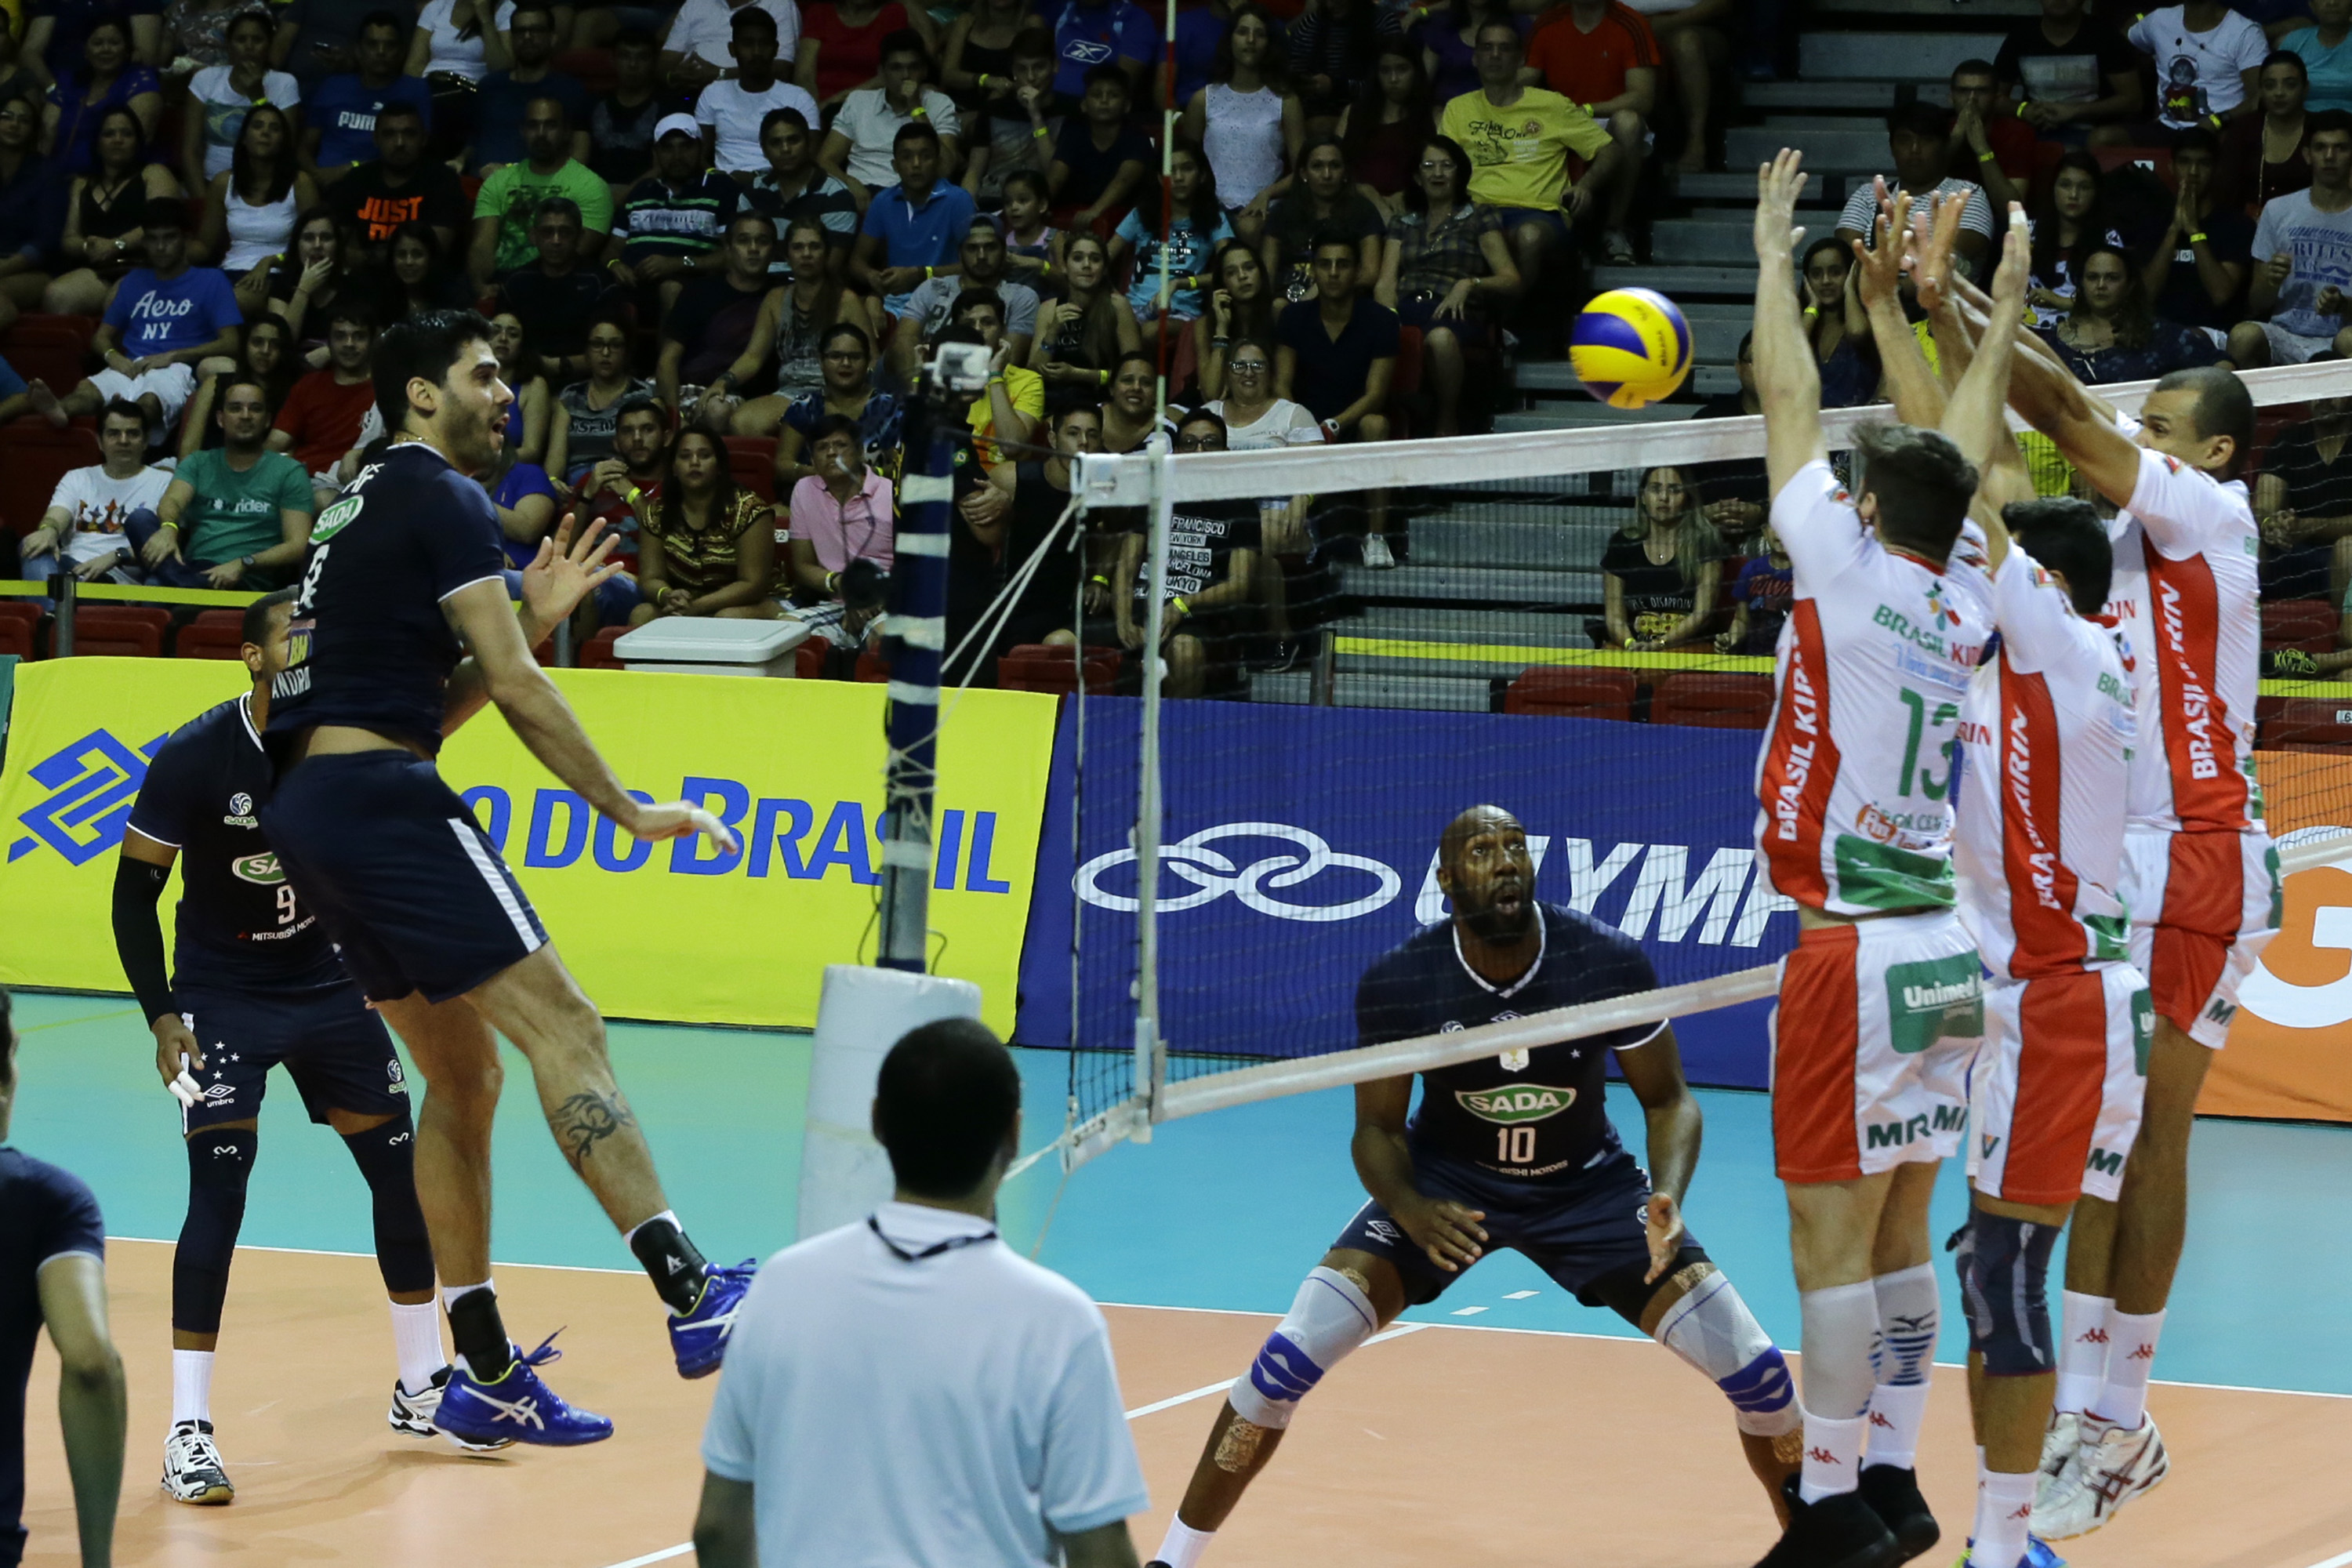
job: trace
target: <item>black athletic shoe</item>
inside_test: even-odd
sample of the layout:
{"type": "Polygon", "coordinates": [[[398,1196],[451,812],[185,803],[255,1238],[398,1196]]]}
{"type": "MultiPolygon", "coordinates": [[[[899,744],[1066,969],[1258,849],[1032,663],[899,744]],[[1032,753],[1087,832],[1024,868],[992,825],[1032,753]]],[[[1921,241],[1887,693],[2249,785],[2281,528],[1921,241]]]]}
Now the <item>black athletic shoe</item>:
{"type": "Polygon", "coordinates": [[[1791,1521],[1778,1543],[1755,1568],[1892,1568],[1903,1560],[1899,1545],[1870,1505],[1857,1493],[1840,1494],[1810,1505],[1801,1500],[1799,1475],[1790,1475],[1782,1485],[1791,1521]]]}
{"type": "Polygon", "coordinates": [[[1940,1537],[1940,1530],[1917,1485],[1915,1468],[1867,1465],[1861,1473],[1859,1491],[1895,1539],[1900,1553],[1897,1562],[1908,1562],[1934,1549],[1940,1537]]]}

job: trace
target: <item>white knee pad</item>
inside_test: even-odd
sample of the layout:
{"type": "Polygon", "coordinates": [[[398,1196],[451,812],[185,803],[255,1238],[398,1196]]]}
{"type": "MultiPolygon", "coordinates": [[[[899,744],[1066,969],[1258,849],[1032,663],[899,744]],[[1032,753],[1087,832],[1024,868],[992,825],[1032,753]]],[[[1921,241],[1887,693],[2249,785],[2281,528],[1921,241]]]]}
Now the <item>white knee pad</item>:
{"type": "Polygon", "coordinates": [[[1717,1384],[1735,1406],[1736,1423],[1742,1433],[1774,1437],[1794,1430],[1802,1422],[1790,1373],[1780,1351],[1754,1317],[1727,1276],[1718,1271],[1707,1275],[1669,1309],[1655,1331],[1655,1339],[1717,1384]]]}
{"type": "Polygon", "coordinates": [[[1243,1420],[1265,1427],[1286,1428],[1301,1400],[1338,1362],[1366,1342],[1377,1327],[1377,1314],[1363,1290],[1345,1275],[1318,1266],[1304,1281],[1287,1315],[1265,1342],[1250,1369],[1232,1384],[1228,1398],[1243,1420]]]}

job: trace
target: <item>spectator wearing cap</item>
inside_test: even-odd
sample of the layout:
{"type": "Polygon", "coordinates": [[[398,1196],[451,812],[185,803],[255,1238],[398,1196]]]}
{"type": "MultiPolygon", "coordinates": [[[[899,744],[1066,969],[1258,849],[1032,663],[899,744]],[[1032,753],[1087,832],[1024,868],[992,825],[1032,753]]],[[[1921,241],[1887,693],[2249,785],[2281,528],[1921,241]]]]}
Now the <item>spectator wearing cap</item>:
{"type": "Polygon", "coordinates": [[[1636,259],[1625,225],[1648,147],[1650,123],[1656,111],[1662,49],[1645,17],[1619,0],[1569,0],[1550,12],[1528,42],[1525,59],[1552,90],[1579,104],[1607,131],[1618,153],[1608,178],[1595,182],[1589,174],[1580,183],[1606,196],[1601,239],[1603,254],[1612,265],[1631,265],[1636,259]]]}
{"type": "Polygon", "coordinates": [[[582,220],[581,255],[589,261],[600,260],[612,227],[613,206],[610,187],[572,153],[572,138],[564,108],[558,98],[533,98],[524,110],[523,129],[527,156],[522,162],[507,163],[483,181],[477,196],[467,265],[478,289],[486,291],[496,275],[530,263],[534,252],[532,227],[539,203],[547,196],[564,196],[577,205],[582,220]]]}
{"type": "Polygon", "coordinates": [[[904,125],[897,134],[891,157],[899,182],[873,195],[849,268],[852,280],[881,300],[890,316],[904,314],[914,289],[959,265],[957,251],[977,212],[971,194],[947,181],[940,171],[941,138],[926,121],[904,125]]]}
{"type": "Polygon", "coordinates": [[[786,108],[799,111],[809,124],[819,117],[816,102],[804,89],[777,75],[778,33],[775,17],[757,5],[747,5],[733,12],[730,25],[731,50],[737,66],[732,79],[714,81],[703,88],[696,101],[693,119],[699,126],[714,167],[744,184],[768,165],[761,146],[761,127],[768,113],[786,108]]]}
{"type": "Polygon", "coordinates": [[[486,177],[503,166],[522,159],[530,152],[526,120],[532,104],[550,98],[562,105],[566,152],[583,165],[593,152],[589,132],[591,104],[585,89],[578,79],[554,69],[555,14],[542,0],[521,0],[510,15],[508,37],[513,62],[509,69],[493,72],[482,80],[473,98],[473,139],[466,155],[465,168],[486,177]]]}
{"type": "Polygon", "coordinates": [[[733,181],[707,168],[698,122],[689,115],[676,112],[661,120],[655,142],[653,172],[631,187],[614,225],[620,253],[604,264],[611,281],[626,291],[653,290],[665,315],[689,277],[724,269],[723,237],[743,200],[742,188],[733,181]]]}
{"type": "MultiPolygon", "coordinates": [[[[1961,230],[1954,245],[1958,253],[1973,269],[1987,253],[1995,233],[1992,210],[1981,186],[1971,181],[1947,177],[1945,168],[1951,128],[1951,112],[1932,103],[1916,101],[1895,106],[1885,117],[1893,174],[1885,180],[1891,195],[1909,194],[1916,203],[1930,194],[1963,201],[1961,230]]],[[[1878,210],[1874,182],[1857,181],[1838,221],[1834,234],[1843,241],[1861,240],[1874,247],[1878,210]]]]}
{"type": "Polygon", "coordinates": [[[194,391],[194,365],[208,358],[236,356],[244,319],[226,275],[216,268],[189,266],[187,253],[193,216],[186,203],[156,200],[145,205],[143,242],[148,264],[127,274],[116,284],[92,342],[105,367],[60,399],[37,380],[29,388],[36,407],[53,426],[63,429],[76,415],[93,415],[117,398],[137,404],[148,417],[150,444],[160,444],[194,391]]]}
{"type": "Polygon", "coordinates": [[[497,289],[499,308],[525,323],[525,362],[554,385],[587,374],[586,341],[590,325],[600,310],[624,303],[597,268],[582,265],[579,256],[583,229],[578,205],[565,196],[549,196],[538,205],[531,231],[535,252],[531,264],[505,274],[497,289]]]}
{"type": "Polygon", "coordinates": [[[790,266],[784,253],[788,227],[803,217],[818,222],[826,232],[828,272],[840,277],[857,235],[861,208],[846,184],[816,164],[811,119],[794,109],[772,110],[761,121],[761,144],[767,166],[753,178],[745,195],[750,207],[772,219],[778,246],[771,273],[785,271],[790,266]]]}
{"type": "Polygon", "coordinates": [[[1077,1288],[1004,1246],[992,1221],[997,1189],[1019,1146],[1021,1083],[1009,1052],[976,1020],[924,1024],[893,1046],[877,1073],[872,1127],[891,1162],[897,1194],[866,1220],[801,1242],[765,1264],[740,1311],[702,1445],[707,1473],[693,1540],[703,1568],[751,1568],[761,1563],[1040,1563],[1059,1560],[1073,1568],[1131,1568],[1136,1556],[1126,1519],[1148,1506],[1102,1315],[1077,1288]],[[900,1419],[844,1422],[840,1413],[887,1408],[900,1419]]]}
{"type": "Polygon", "coordinates": [[[790,585],[795,599],[819,604],[838,599],[842,576],[854,560],[866,560],[887,573],[895,560],[895,518],[892,483],[867,463],[865,435],[857,419],[829,412],[815,423],[807,439],[811,471],[796,482],[790,493],[790,585]]]}
{"type": "Polygon", "coordinates": [[[2331,347],[2339,356],[2352,351],[2352,331],[2343,321],[2352,287],[2352,112],[2331,110],[2310,114],[2305,141],[2314,177],[2309,189],[2274,198],[2262,208],[2252,245],[2253,263],[2246,295],[2247,320],[2234,327],[2229,336],[2228,357],[2241,369],[2304,363],[2331,347]]]}
{"type": "Polygon", "coordinates": [[[950,178],[961,164],[961,119],[952,99],[926,84],[930,59],[919,34],[905,28],[882,40],[879,86],[855,89],[845,97],[816,158],[826,173],[843,179],[865,210],[894,175],[904,180],[897,163],[900,135],[919,125],[933,132],[941,175],[950,178]]]}
{"type": "Polygon", "coordinates": [[[1993,63],[1973,58],[1953,68],[1948,90],[1955,121],[1948,143],[1945,168],[1948,176],[1981,184],[1992,210],[2005,214],[2010,203],[2025,203],[2036,166],[2036,140],[2032,129],[2017,117],[2000,87],[1993,63]]]}
{"type": "Polygon", "coordinates": [[[1025,364],[1036,331],[1039,299],[1028,285],[1008,280],[1005,245],[994,221],[983,216],[972,219],[959,247],[960,275],[931,278],[913,290],[894,329],[889,353],[890,369],[903,385],[912,385],[924,343],[949,323],[963,294],[973,289],[990,293],[998,300],[1015,365],[1025,364]]]}

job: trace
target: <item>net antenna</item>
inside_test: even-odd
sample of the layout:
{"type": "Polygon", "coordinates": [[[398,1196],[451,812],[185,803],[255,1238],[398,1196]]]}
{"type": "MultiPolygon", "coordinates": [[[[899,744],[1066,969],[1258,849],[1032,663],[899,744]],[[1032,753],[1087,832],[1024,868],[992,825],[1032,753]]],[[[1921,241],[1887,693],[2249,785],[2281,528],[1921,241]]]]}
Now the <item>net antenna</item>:
{"type": "MultiPolygon", "coordinates": [[[[1778,990],[1779,962],[1731,967],[1638,994],[1370,1047],[1326,1048],[1237,1066],[1187,1038],[1170,1039],[1163,907],[1194,908],[1263,873],[1263,892],[1349,859],[1327,849],[1243,869],[1193,836],[1164,845],[1163,739],[1172,715],[1147,679],[1140,705],[1131,837],[1125,849],[1087,859],[1073,847],[1074,931],[1084,923],[1076,900],[1132,914],[1131,1079],[1078,1063],[1109,1055],[1110,1029],[1080,1029],[1079,953],[1072,953],[1072,1106],[1062,1134],[1015,1169],[1054,1153],[1069,1172],[1124,1140],[1147,1141],[1154,1124],[1280,1096],[1393,1077],[1759,1001],[1778,990]],[[1132,900],[1095,886],[1108,865],[1131,858],[1137,873],[1132,900]],[[1160,897],[1160,874],[1172,867],[1191,886],[1171,900],[1160,897]],[[1171,1048],[1183,1056],[1183,1072],[1171,1074],[1171,1048]]],[[[1765,451],[1762,418],[1737,417],[1698,423],[1664,423],[1355,445],[1342,454],[1321,447],[1171,456],[1163,444],[1136,454],[1086,454],[1073,458],[1072,495],[1081,533],[1088,513],[1144,509],[1150,520],[1150,647],[1158,648],[1171,519],[1179,505],[1416,487],[1506,490],[1549,479],[1554,490],[1624,499],[1602,481],[1625,471],[1758,459],[1765,451]]],[[[1645,864],[1621,921],[1630,935],[1701,919],[1720,960],[1735,960],[1727,947],[1755,948],[1768,915],[1795,907],[1772,890],[1757,867],[1743,909],[1706,900],[1713,866],[1686,879],[1679,853],[1657,880],[1645,864]]],[[[2256,405],[2268,408],[2346,394],[2345,367],[2322,363],[2241,373],[2256,405]]],[[[2278,851],[2282,874],[2336,862],[2352,850],[2352,833],[2313,829],[2286,837],[2278,851]]],[[[1848,447],[1858,426],[1892,420],[1891,407],[1823,410],[1824,435],[1832,452],[1848,447]]],[[[1505,651],[1602,668],[1635,662],[1639,655],[1567,647],[1505,651]]],[[[1720,769],[1711,786],[1752,821],[1751,772],[1742,764],[1734,779],[1720,769]]],[[[2154,382],[2097,386],[2096,395],[2122,411],[2137,412],[2154,382]]],[[[1709,661],[1716,669],[1769,673],[1771,658],[1730,657],[1709,661]]],[[[1416,910],[1425,923],[1440,911],[1426,889],[1416,910]]],[[[1316,913],[1267,910],[1291,920],[1314,920],[1316,913]]],[[[1181,704],[1172,713],[1181,727],[1194,709],[1181,704]]],[[[1073,835],[1086,836],[1074,801],[1073,835]]],[[[1580,893],[1565,901],[1592,912],[1580,893]]],[[[1589,858],[1600,840],[1576,842],[1589,858]]]]}

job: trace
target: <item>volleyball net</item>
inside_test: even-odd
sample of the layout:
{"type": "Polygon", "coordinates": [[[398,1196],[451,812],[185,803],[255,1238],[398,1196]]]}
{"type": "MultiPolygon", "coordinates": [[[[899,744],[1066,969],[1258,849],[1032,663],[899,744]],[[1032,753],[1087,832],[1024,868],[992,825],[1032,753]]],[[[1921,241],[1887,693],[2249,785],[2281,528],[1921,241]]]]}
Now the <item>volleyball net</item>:
{"type": "MultiPolygon", "coordinates": [[[[1069,1051],[1069,1101],[1051,1154],[1070,1168],[1168,1120],[1673,1019],[1693,1081],[1762,1088],[1766,1080],[1765,1016],[1797,918],[1755,860],[1755,763],[1771,706],[1772,648],[1788,601],[1786,567],[1767,528],[1762,419],[1749,416],[1260,451],[1087,456],[1076,466],[1073,525],[1091,584],[1085,641],[1111,643],[1123,623],[1194,696],[1153,695],[1129,656],[1126,690],[1088,689],[1065,700],[1016,1038],[1069,1051]],[[1436,864],[1440,837],[1457,813],[1482,805],[1510,811],[1526,829],[1536,899],[1601,920],[1640,942],[1654,979],[1608,1001],[1362,1047],[1356,984],[1379,956],[1451,913],[1436,864]],[[1361,561],[1375,531],[1399,564],[1377,571],[1361,561]]],[[[2332,534],[2352,531],[2352,480],[2333,497],[2325,459],[2352,433],[2352,364],[2326,363],[2248,374],[2262,418],[2251,485],[2264,518],[2265,667],[2259,745],[2285,867],[2325,864],[2352,851],[2352,670],[2331,666],[2344,584],[2332,534]]],[[[1955,714],[1920,709],[1906,739],[1923,809],[1962,790],[1955,714]]],[[[1824,415],[1833,460],[1851,486],[1852,431],[1892,412],[1870,406],[1824,415]]],[[[2033,464],[2046,494],[2081,486],[2053,450],[2033,464]]],[[[2145,397],[2144,384],[2097,389],[2126,411],[2145,397]]]]}

